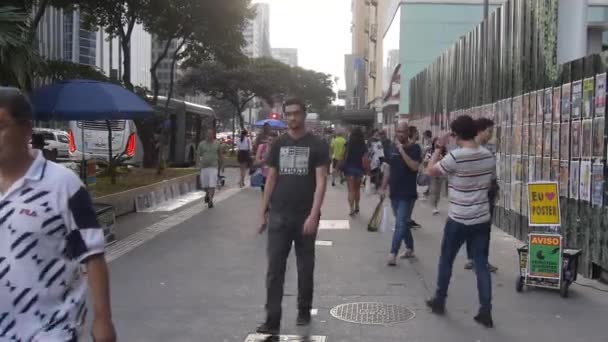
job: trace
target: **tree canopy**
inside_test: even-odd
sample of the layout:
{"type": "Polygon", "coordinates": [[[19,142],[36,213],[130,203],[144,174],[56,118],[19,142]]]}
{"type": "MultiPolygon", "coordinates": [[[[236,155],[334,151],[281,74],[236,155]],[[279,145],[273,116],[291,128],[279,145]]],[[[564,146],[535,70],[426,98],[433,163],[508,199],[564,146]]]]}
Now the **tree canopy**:
{"type": "Polygon", "coordinates": [[[188,69],[180,85],[186,92],[203,93],[222,101],[230,102],[242,128],[244,125],[242,113],[256,96],[263,99],[271,105],[276,97],[283,98],[290,96],[296,96],[301,98],[314,110],[324,110],[332,101],[334,97],[332,88],[333,84],[330,75],[300,68],[294,68],[275,60],[267,58],[251,59],[248,63],[231,68],[216,62],[207,62],[188,69]]]}

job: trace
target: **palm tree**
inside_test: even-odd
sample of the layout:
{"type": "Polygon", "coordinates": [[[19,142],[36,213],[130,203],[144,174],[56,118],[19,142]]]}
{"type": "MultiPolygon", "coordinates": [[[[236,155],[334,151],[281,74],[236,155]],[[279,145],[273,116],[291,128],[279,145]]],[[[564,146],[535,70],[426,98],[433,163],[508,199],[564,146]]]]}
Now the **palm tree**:
{"type": "Polygon", "coordinates": [[[29,36],[30,32],[29,25],[29,15],[12,6],[0,6],[0,85],[8,85],[26,88],[31,84],[32,72],[36,63],[39,61],[30,41],[29,36]]]}

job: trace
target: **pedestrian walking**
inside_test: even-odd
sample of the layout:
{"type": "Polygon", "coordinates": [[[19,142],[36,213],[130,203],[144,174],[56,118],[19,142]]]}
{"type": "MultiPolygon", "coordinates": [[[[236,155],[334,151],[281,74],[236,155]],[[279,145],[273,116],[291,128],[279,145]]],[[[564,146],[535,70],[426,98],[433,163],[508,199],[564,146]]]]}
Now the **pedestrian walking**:
{"type": "Polygon", "coordinates": [[[352,216],[358,214],[360,210],[359,204],[360,202],[360,197],[362,177],[364,176],[368,167],[368,153],[367,148],[362,130],[358,127],[353,129],[346,146],[346,154],[344,166],[344,173],[347,179],[348,191],[348,201],[350,210],[349,215],[352,216]]]}
{"type": "Polygon", "coordinates": [[[382,144],[380,140],[380,134],[378,130],[374,130],[371,137],[369,145],[370,163],[370,182],[374,185],[376,190],[380,189],[382,182],[382,176],[381,167],[383,163],[384,159],[384,150],[382,144]]]}
{"type": "Polygon", "coordinates": [[[278,135],[276,132],[269,132],[266,136],[266,140],[260,143],[256,152],[256,158],[254,166],[260,168],[261,173],[263,178],[261,189],[263,194],[265,188],[265,184],[268,176],[268,168],[269,170],[268,161],[268,157],[270,153],[271,147],[275,140],[277,139],[278,135]]]}
{"type": "MultiPolygon", "coordinates": [[[[493,136],[494,123],[491,119],[485,118],[481,118],[475,121],[477,132],[476,142],[481,146],[486,147],[489,151],[494,152],[487,146],[493,136]]],[[[498,184],[496,179],[494,179],[488,192],[490,212],[491,217],[493,217],[494,208],[499,189],[498,184]]],[[[465,265],[465,269],[474,269],[474,261],[471,246],[468,242],[466,245],[467,257],[468,261],[465,265]]],[[[495,272],[499,269],[488,262],[488,268],[490,272],[495,272]]],[[[489,244],[486,249],[489,259],[489,244]]],[[[490,240],[488,238],[488,245],[490,240]]]]}
{"type": "Polygon", "coordinates": [[[15,88],[0,87],[0,242],[0,324],[0,341],[79,341],[87,314],[89,291],[93,302],[92,338],[96,341],[115,342],[116,336],[111,317],[108,268],[104,256],[105,239],[103,230],[97,221],[90,195],[78,177],[70,170],[44,158],[40,150],[30,150],[28,144],[32,134],[32,106],[24,95],[15,88]]]}
{"type": "Polygon", "coordinates": [[[396,131],[396,142],[390,149],[385,161],[388,165],[386,169],[380,193],[381,197],[385,197],[387,186],[389,189],[391,204],[396,218],[395,229],[393,236],[390,253],[387,264],[390,266],[395,266],[398,253],[402,242],[405,242],[406,250],[403,256],[406,258],[414,257],[414,240],[411,231],[411,216],[415,202],[417,198],[417,189],[416,180],[419,168],[422,161],[422,153],[420,146],[409,141],[408,134],[408,127],[407,123],[400,123],[396,131]]]}
{"type": "MultiPolygon", "coordinates": [[[[488,269],[487,250],[490,233],[490,218],[488,192],[495,177],[496,162],[491,152],[480,146],[475,140],[477,133],[474,120],[469,116],[464,115],[457,118],[450,125],[451,132],[455,137],[458,148],[451,151],[441,160],[441,149],[436,149],[427,169],[429,176],[437,176],[444,175],[448,177],[450,203],[448,217],[444,230],[438,269],[437,289],[434,297],[426,301],[434,314],[443,314],[445,310],[445,304],[454,261],[462,245],[466,243],[471,244],[471,252],[475,265],[480,306],[479,313],[473,318],[479,323],[487,327],[492,327],[491,303],[492,293],[491,275],[488,269]]],[[[440,148],[447,144],[447,137],[442,137],[437,143],[440,148]]]]}
{"type": "Polygon", "coordinates": [[[332,157],[332,171],[331,175],[332,179],[332,186],[335,186],[335,181],[337,176],[341,177],[340,178],[340,183],[343,183],[344,176],[343,173],[344,162],[346,151],[346,140],[344,136],[344,132],[340,127],[337,131],[335,136],[332,140],[330,146],[332,157]]]}
{"type": "Polygon", "coordinates": [[[218,184],[218,170],[221,169],[223,160],[221,147],[219,142],[215,139],[215,129],[209,128],[206,133],[205,139],[199,145],[197,150],[200,168],[200,183],[205,192],[205,201],[209,208],[213,208],[215,191],[218,184]]]}
{"type": "Polygon", "coordinates": [[[251,166],[252,162],[251,154],[252,150],[252,143],[247,130],[243,130],[238,141],[236,145],[237,149],[237,160],[239,164],[240,168],[240,177],[239,186],[244,188],[245,182],[245,178],[251,166]]]}
{"type": "Polygon", "coordinates": [[[269,135],[273,132],[272,128],[268,122],[264,122],[262,129],[257,135],[254,141],[253,150],[251,151],[257,152],[260,144],[264,143],[267,139],[268,135],[269,135]]]}
{"type": "MultiPolygon", "coordinates": [[[[408,126],[408,137],[409,143],[418,145],[419,147],[421,146],[417,144],[420,139],[420,135],[418,130],[416,126],[408,126]]],[[[412,219],[410,214],[410,227],[413,228],[421,228],[421,225],[412,219]]],[[[413,206],[412,211],[413,213],[414,208],[413,206]]],[[[421,157],[423,157],[423,154],[421,154],[421,157]]],[[[414,201],[414,205],[415,207],[415,203],[414,201]]]]}
{"type": "Polygon", "coordinates": [[[306,325],[310,324],[313,295],[313,278],[315,262],[315,243],[326,187],[329,163],[329,148],[326,143],[306,130],[305,121],[307,113],[304,102],[298,99],[290,99],[285,102],[283,110],[287,119],[288,133],[283,135],[272,145],[268,161],[269,167],[261,214],[261,224],[258,229],[260,233],[268,228],[268,267],[266,283],[266,321],[256,329],[258,333],[275,335],[279,332],[282,313],[282,302],[287,258],[294,243],[297,260],[298,282],[298,308],[297,325],[306,325]]]}
{"type": "MultiPolygon", "coordinates": [[[[430,203],[433,209],[432,214],[435,215],[439,214],[438,204],[441,196],[441,192],[445,185],[445,177],[441,176],[430,176],[429,195],[430,203]]],[[[440,149],[440,155],[442,159],[447,153],[447,152],[444,146],[440,147],[436,144],[439,138],[435,137],[432,141],[430,149],[427,153],[424,160],[423,167],[426,168],[432,157],[436,149],[440,149]]]]}

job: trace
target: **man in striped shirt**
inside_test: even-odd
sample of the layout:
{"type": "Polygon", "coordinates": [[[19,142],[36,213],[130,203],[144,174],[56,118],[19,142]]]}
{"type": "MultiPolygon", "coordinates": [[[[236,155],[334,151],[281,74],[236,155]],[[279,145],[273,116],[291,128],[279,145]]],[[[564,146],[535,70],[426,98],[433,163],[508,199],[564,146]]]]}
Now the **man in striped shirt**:
{"type": "MultiPolygon", "coordinates": [[[[451,151],[442,159],[438,148],[433,155],[427,168],[427,173],[431,176],[439,176],[444,175],[448,177],[449,216],[445,226],[441,249],[436,292],[435,296],[427,301],[427,305],[432,309],[433,313],[440,314],[445,313],[445,303],[454,261],[461,247],[465,242],[470,245],[476,271],[479,299],[481,307],[475,321],[487,327],[493,327],[493,322],[491,312],[491,277],[488,267],[488,255],[486,251],[489,243],[491,220],[488,192],[495,177],[495,157],[485,148],[480,146],[475,140],[477,132],[474,120],[468,116],[460,116],[451,123],[450,128],[459,148],[451,151]]],[[[448,138],[444,137],[438,140],[438,147],[445,146],[448,138]]]]}

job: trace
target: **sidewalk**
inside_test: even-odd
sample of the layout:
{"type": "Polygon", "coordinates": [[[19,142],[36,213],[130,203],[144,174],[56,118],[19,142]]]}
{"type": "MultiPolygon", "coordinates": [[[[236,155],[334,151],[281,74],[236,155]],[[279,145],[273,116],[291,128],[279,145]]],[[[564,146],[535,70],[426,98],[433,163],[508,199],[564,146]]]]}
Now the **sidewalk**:
{"type": "MultiPolygon", "coordinates": [[[[608,295],[576,285],[571,286],[571,298],[563,299],[554,291],[532,290],[519,294],[514,289],[517,272],[516,241],[496,229],[492,238],[491,261],[500,268],[494,277],[494,316],[496,328],[491,330],[480,327],[472,319],[478,306],[475,276],[473,272],[464,270],[464,252],[457,259],[445,317],[435,317],[423,304],[434,288],[441,234],[445,216],[432,216],[431,211],[422,200],[417,205],[413,217],[424,227],[414,231],[417,259],[411,261],[401,260],[397,267],[389,268],[385,264],[392,233],[371,233],[366,230],[367,222],[376,203],[375,196],[364,196],[361,214],[350,221],[350,230],[321,230],[317,240],[331,241],[333,246],[317,246],[316,289],[314,307],[318,312],[309,331],[295,328],[297,284],[294,254],[290,256],[285,294],[282,333],[326,336],[326,342],[461,341],[526,341],[542,339],[548,341],[607,341],[605,323],[608,318],[608,295]],[[388,325],[363,325],[345,322],[330,316],[330,310],[341,303],[375,302],[405,306],[414,312],[415,317],[403,323],[388,325]]],[[[260,196],[259,190],[246,189],[218,203],[215,209],[203,211],[111,263],[114,317],[120,341],[151,341],[242,342],[264,317],[266,259],[265,255],[266,237],[254,235],[260,196]]],[[[323,212],[323,220],[348,220],[344,185],[329,189],[323,212]]]]}

